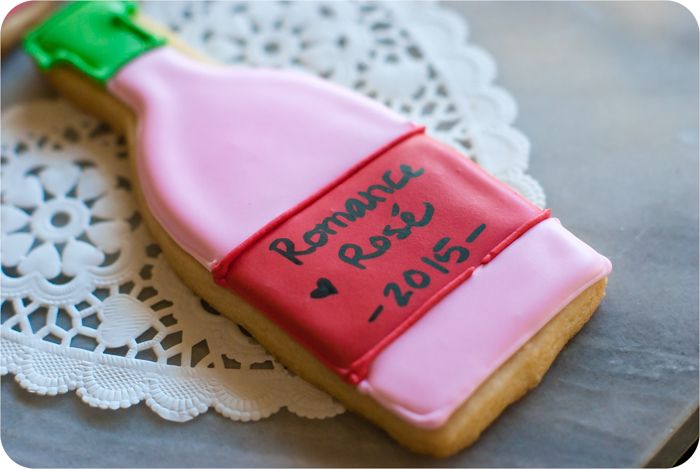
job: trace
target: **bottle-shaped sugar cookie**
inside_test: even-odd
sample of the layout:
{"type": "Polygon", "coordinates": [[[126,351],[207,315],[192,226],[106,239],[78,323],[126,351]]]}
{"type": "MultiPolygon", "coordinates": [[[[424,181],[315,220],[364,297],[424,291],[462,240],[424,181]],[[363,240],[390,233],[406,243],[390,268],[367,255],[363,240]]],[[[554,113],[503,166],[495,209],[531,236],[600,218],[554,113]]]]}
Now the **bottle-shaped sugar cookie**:
{"type": "Polygon", "coordinates": [[[186,283],[215,307],[243,325],[290,369],[332,394],[347,407],[369,418],[411,449],[439,456],[449,455],[473,442],[504,408],[537,383],[563,345],[581,328],[603,297],[610,262],[565,229],[559,221],[513,192],[458,152],[426,136],[423,128],[369,99],[321,79],[294,71],[225,66],[198,58],[140,15],[132,2],[84,2],[67,5],[27,36],[24,46],[55,85],[79,103],[124,128],[129,137],[142,212],[170,262],[186,283]]]}

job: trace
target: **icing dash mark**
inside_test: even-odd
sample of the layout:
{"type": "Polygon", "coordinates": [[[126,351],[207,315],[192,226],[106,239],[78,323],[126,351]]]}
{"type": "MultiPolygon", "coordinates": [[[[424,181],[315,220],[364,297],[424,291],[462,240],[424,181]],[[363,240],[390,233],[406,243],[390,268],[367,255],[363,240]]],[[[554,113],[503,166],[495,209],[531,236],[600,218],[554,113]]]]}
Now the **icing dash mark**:
{"type": "Polygon", "coordinates": [[[322,299],[334,294],[338,293],[337,289],[332,283],[329,279],[323,277],[318,279],[316,283],[316,287],[310,294],[311,298],[318,299],[322,299]]]}
{"type": "Polygon", "coordinates": [[[368,321],[370,323],[377,319],[382,312],[384,308],[383,305],[379,305],[373,312],[369,318],[368,321]]]}
{"type": "Polygon", "coordinates": [[[474,230],[467,238],[466,241],[470,243],[476,240],[481,233],[483,232],[486,227],[486,224],[482,224],[474,230]]]}

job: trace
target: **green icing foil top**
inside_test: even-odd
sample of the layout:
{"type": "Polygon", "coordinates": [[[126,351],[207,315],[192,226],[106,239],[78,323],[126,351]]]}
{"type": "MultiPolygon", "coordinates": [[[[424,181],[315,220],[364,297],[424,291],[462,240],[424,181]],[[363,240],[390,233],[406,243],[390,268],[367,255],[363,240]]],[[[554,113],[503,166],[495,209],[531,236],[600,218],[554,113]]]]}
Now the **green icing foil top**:
{"type": "Polygon", "coordinates": [[[78,1],[60,9],[27,35],[23,43],[25,50],[34,58],[41,69],[48,69],[57,64],[69,64],[103,85],[123,66],[146,51],[165,44],[165,38],[153,34],[135,23],[133,18],[137,10],[137,5],[130,1],[78,1]]]}

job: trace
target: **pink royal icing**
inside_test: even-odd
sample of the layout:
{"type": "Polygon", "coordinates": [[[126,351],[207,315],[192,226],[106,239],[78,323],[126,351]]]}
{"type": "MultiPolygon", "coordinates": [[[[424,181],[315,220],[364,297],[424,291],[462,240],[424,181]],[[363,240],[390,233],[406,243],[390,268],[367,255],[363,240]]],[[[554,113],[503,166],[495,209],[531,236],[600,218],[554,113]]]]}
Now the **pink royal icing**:
{"type": "Polygon", "coordinates": [[[201,63],[167,46],[147,52],[126,65],[108,83],[109,90],[133,109],[139,117],[137,167],[143,193],[151,211],[162,226],[177,243],[209,269],[232,249],[282,213],[316,193],[361,160],[390,142],[416,129],[415,125],[370,99],[318,78],[293,71],[228,67],[201,63]]]}
{"type": "Polygon", "coordinates": [[[440,427],[464,401],[500,366],[566,305],[587,288],[610,273],[611,263],[563,227],[557,219],[548,219],[534,226],[489,263],[476,269],[469,281],[462,284],[446,297],[409,329],[381,352],[372,364],[367,378],[359,384],[359,389],[416,426],[430,429],[440,427]]]}

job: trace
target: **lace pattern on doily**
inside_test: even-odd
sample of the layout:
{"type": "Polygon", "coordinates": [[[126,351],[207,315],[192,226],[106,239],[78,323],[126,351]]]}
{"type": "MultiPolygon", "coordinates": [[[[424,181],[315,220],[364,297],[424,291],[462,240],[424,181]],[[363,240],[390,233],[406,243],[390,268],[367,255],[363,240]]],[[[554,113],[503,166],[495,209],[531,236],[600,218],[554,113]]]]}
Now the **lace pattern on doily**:
{"type": "Polygon", "coordinates": [[[2,373],[13,372],[21,385],[32,392],[54,394],[75,390],[87,404],[104,408],[127,407],[143,400],[162,417],[178,421],[188,420],[211,406],[231,418],[245,420],[264,418],[284,406],[304,417],[324,417],[337,414],[342,408],[330,398],[286,371],[243,331],[199,300],[176,278],[151,239],[137,211],[131,193],[124,142],[98,122],[62,101],[42,101],[19,106],[3,114],[2,191],[2,373]]]}
{"type": "MultiPolygon", "coordinates": [[[[284,407],[301,416],[321,418],[335,415],[344,410],[337,402],[287,371],[239,327],[224,318],[192,293],[176,278],[146,230],[132,197],[125,143],[107,127],[60,100],[44,100],[18,106],[2,114],[2,284],[1,371],[14,373],[19,384],[33,392],[50,395],[75,390],[83,401],[95,407],[116,409],[143,402],[165,419],[185,422],[211,407],[231,419],[247,421],[266,417],[284,407]]],[[[318,74],[370,96],[427,127],[429,133],[462,151],[538,205],[544,206],[544,195],[538,183],[526,173],[529,148],[527,138],[511,127],[517,108],[508,93],[492,85],[496,68],[487,53],[467,43],[467,27],[457,15],[430,3],[277,3],[143,2],[145,12],[177,32],[194,47],[224,62],[260,66],[287,67],[318,74]]]]}

